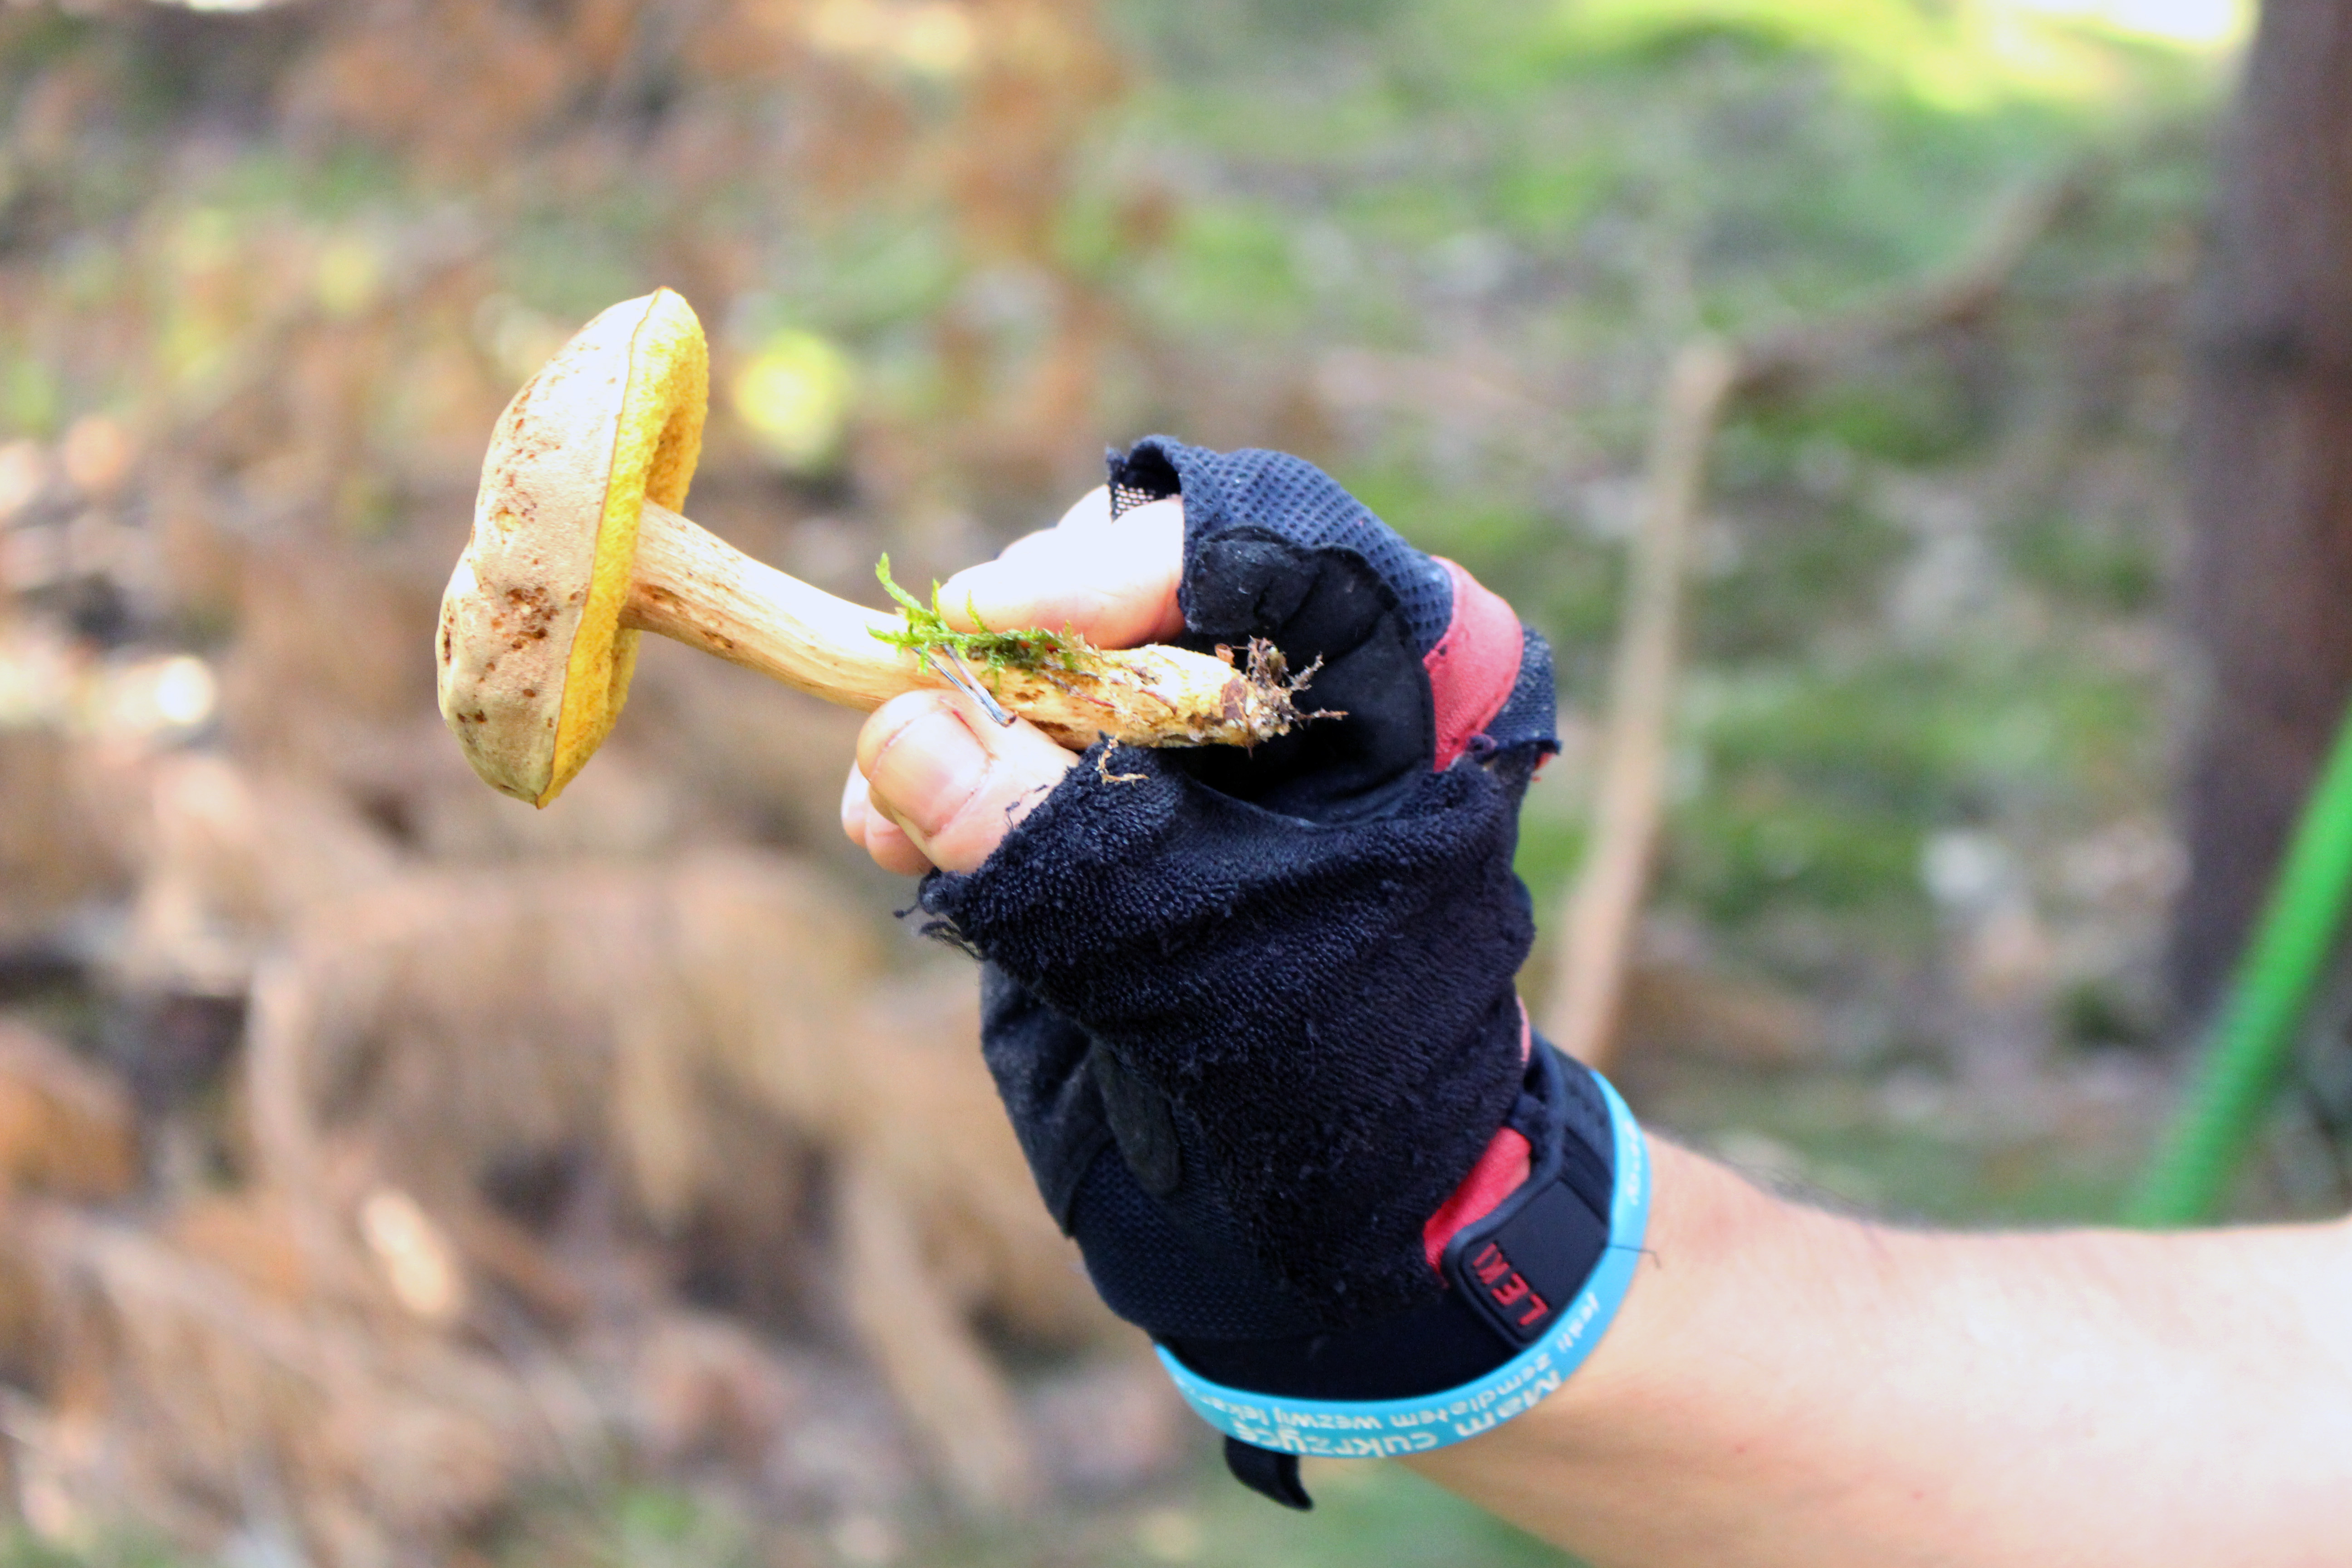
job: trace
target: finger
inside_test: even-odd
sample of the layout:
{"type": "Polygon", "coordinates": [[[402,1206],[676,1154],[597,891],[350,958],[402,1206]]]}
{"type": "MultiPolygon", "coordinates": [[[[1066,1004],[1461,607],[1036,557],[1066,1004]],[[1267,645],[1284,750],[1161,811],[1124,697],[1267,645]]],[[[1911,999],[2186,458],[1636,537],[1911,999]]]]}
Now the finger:
{"type": "Polygon", "coordinates": [[[853,763],[842,800],[842,823],[845,835],[884,869],[901,875],[919,875],[932,868],[932,863],[907,837],[903,829],[872,805],[865,778],[853,763]]]}
{"type": "Polygon", "coordinates": [[[1172,498],[1134,508],[1111,523],[1105,500],[1097,520],[1092,496],[1065,517],[1063,524],[1019,540],[996,560],[967,568],[943,584],[939,602],[950,624],[961,627],[1072,629],[1101,647],[1122,647],[1166,639],[1184,626],[1177,598],[1184,540],[1181,499],[1172,498]]]}
{"type": "Polygon", "coordinates": [[[894,822],[877,810],[870,812],[866,835],[867,853],[877,865],[886,871],[903,876],[919,876],[934,868],[934,861],[894,822]]]}
{"type": "Polygon", "coordinates": [[[1109,488],[1106,485],[1095,487],[1071,506],[1055,526],[1058,530],[1076,531],[1106,528],[1123,519],[1114,518],[1109,488]]]}
{"type": "MultiPolygon", "coordinates": [[[[860,733],[857,756],[872,808],[901,830],[912,847],[940,868],[964,872],[977,868],[1018,821],[1051,791],[1077,759],[1024,721],[1000,727],[981,714],[961,694],[927,690],[903,694],[878,709],[860,733]]],[[[868,853],[877,829],[867,825],[868,853]]]]}
{"type": "Polygon", "coordinates": [[[1113,525],[1108,488],[1098,486],[1076,501],[1053,526],[1022,536],[1000,552],[1000,559],[1012,558],[1088,531],[1101,531],[1113,525]]]}
{"type": "Polygon", "coordinates": [[[1034,548],[1042,542],[1085,531],[1108,529],[1119,520],[1112,516],[1110,493],[1107,486],[1097,486],[1075,502],[1051,528],[1036,531],[1016,540],[1000,554],[1007,557],[1034,548]]]}

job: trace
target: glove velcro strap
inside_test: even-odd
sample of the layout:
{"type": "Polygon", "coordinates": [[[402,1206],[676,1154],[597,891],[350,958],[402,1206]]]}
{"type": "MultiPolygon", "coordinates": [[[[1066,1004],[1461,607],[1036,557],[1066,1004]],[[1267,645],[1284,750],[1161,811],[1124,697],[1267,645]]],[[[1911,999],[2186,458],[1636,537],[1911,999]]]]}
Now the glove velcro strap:
{"type": "Polygon", "coordinates": [[[1593,1251],[1575,1239],[1591,1226],[1591,1215],[1566,1177],[1560,1140],[1554,1139],[1544,1165],[1517,1194],[1452,1239],[1444,1258],[1450,1300],[1469,1303],[1491,1345],[1525,1345],[1486,1373],[1434,1392],[1388,1399],[1321,1399],[1261,1393],[1223,1385],[1191,1369],[1165,1344],[1158,1352],[1182,1397],[1212,1426],[1242,1443],[1274,1453],[1339,1458],[1370,1458],[1426,1452],[1475,1437],[1539,1403],[1584,1362],[1612,1320],[1630,1285],[1645,1236],[1650,1191],[1646,1148],[1639,1126],[1612,1087],[1596,1074],[1591,1079],[1607,1104],[1614,1156],[1609,1224],[1597,1260],[1580,1279],[1560,1275],[1593,1251]]]}

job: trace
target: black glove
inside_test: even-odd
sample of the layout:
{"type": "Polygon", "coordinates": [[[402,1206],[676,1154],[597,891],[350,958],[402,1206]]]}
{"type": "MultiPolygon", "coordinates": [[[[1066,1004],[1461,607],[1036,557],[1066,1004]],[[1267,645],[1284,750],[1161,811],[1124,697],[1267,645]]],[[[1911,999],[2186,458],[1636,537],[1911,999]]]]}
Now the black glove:
{"type": "Polygon", "coordinates": [[[1112,460],[1114,510],[1181,492],[1186,508],[1181,643],[1203,649],[1265,637],[1313,679],[1301,707],[1331,713],[1253,752],[1096,750],[972,873],[929,876],[921,900],[944,929],[984,958],[984,1048],[1045,1196],[1112,1309],[1151,1332],[1189,1399],[1229,1436],[1228,1456],[1245,1481],[1302,1507],[1292,1453],[1402,1453],[1469,1436],[1546,1393],[1599,1334],[1631,1270],[1643,1194],[1638,1132],[1600,1079],[1530,1037],[1513,981],[1533,939],[1528,898],[1510,870],[1520,799],[1538,761],[1556,747],[1549,649],[1501,601],[1452,564],[1416,552],[1311,465],[1274,452],[1213,453],[1157,437],[1112,460]]]}

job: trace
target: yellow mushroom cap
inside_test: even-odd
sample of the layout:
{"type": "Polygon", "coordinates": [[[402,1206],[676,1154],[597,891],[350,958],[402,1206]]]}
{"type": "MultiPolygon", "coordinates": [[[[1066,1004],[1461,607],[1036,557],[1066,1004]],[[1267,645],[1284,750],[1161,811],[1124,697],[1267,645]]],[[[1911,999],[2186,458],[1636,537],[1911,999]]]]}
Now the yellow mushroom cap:
{"type": "Polygon", "coordinates": [[[629,590],[642,508],[646,499],[673,510],[682,507],[699,450],[708,394],[708,347],[698,321],[681,297],[667,289],[611,307],[587,324],[519,392],[499,421],[484,466],[471,539],[445,592],[436,646],[440,710],[479,776],[502,792],[543,806],[555,798],[603,741],[625,704],[639,634],[618,624],[629,590]]]}

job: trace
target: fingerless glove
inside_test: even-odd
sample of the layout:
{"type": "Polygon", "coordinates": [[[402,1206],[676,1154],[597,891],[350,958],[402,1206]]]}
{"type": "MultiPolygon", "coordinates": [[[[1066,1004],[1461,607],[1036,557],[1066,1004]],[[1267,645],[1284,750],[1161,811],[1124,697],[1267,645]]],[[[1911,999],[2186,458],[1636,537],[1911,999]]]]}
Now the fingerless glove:
{"type": "Polygon", "coordinates": [[[1537,765],[1556,746],[1549,648],[1496,596],[1452,563],[1417,552],[1316,468],[1276,452],[1214,453],[1156,437],[1111,460],[1114,511],[1173,494],[1184,500],[1183,644],[1205,650],[1270,641],[1309,682],[1299,705],[1323,715],[1255,752],[1097,747],[974,872],[927,878],[920,900],[939,928],[983,957],[983,1048],[1045,1197],[1112,1309],[1150,1331],[1189,1401],[1228,1436],[1228,1458],[1242,1479],[1297,1507],[1297,1453],[1405,1453],[1472,1436],[1548,1393],[1597,1338],[1630,1274],[1647,1190],[1639,1132],[1608,1085],[1531,1036],[1513,984],[1534,935],[1528,896],[1511,870],[1518,807],[1537,765]]]}

